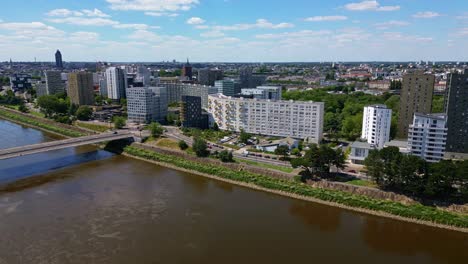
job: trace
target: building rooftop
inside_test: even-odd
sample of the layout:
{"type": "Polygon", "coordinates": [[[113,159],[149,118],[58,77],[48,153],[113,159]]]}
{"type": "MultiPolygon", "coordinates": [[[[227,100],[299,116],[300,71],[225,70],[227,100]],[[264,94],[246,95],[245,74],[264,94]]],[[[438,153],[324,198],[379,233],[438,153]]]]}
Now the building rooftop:
{"type": "Polygon", "coordinates": [[[356,141],[355,141],[351,144],[351,148],[359,148],[370,149],[374,149],[374,146],[366,142],[356,141]]]}
{"type": "Polygon", "coordinates": [[[414,113],[414,116],[430,118],[442,120],[445,120],[446,118],[446,114],[444,113],[433,113],[429,114],[419,113],[414,113]]]}

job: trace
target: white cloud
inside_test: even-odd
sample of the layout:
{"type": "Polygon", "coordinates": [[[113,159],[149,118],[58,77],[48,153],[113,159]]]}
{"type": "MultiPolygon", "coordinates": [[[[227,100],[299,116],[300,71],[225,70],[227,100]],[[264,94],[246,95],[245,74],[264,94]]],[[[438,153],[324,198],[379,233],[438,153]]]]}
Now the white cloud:
{"type": "Polygon", "coordinates": [[[63,17],[65,18],[61,18],[45,19],[48,21],[53,23],[68,24],[74,25],[89,26],[102,26],[117,25],[120,23],[118,22],[107,18],[93,17],[63,17]]]}
{"type": "Polygon", "coordinates": [[[255,24],[237,24],[226,26],[212,26],[211,29],[215,31],[237,31],[248,30],[256,28],[265,29],[281,29],[290,28],[294,27],[294,25],[290,23],[284,23],[286,22],[275,24],[274,24],[265,19],[258,19],[255,24]]]}
{"type": "Polygon", "coordinates": [[[204,24],[206,21],[199,17],[193,17],[189,18],[186,22],[188,24],[193,25],[197,25],[204,24]]]}
{"type": "Polygon", "coordinates": [[[81,11],[86,15],[90,17],[104,17],[102,18],[110,17],[110,15],[104,13],[98,9],[95,8],[94,10],[89,10],[85,9],[81,11]]]}
{"type": "Polygon", "coordinates": [[[92,10],[85,9],[78,11],[66,9],[56,9],[49,11],[49,12],[45,14],[50,17],[69,17],[73,16],[78,17],[84,16],[93,17],[97,17],[106,18],[111,17],[107,14],[96,8],[92,10]]]}
{"type": "Polygon", "coordinates": [[[397,41],[416,42],[420,42],[418,43],[425,42],[432,42],[434,38],[430,37],[426,37],[417,35],[407,35],[403,34],[400,32],[384,32],[382,36],[383,36],[383,38],[389,41],[397,41]]]}
{"type": "Polygon", "coordinates": [[[260,39],[269,39],[288,38],[300,38],[309,37],[307,38],[314,37],[319,37],[332,34],[332,32],[327,30],[316,31],[308,30],[304,30],[300,31],[292,32],[287,32],[275,34],[264,34],[256,35],[255,38],[260,39]]]}
{"type": "Polygon", "coordinates": [[[380,23],[375,24],[375,26],[379,29],[387,29],[391,27],[395,27],[408,26],[410,23],[403,21],[399,21],[393,20],[391,21],[380,23]]]}
{"type": "Polygon", "coordinates": [[[466,13],[463,13],[463,15],[456,16],[456,19],[461,20],[468,20],[468,12],[464,12],[466,13]]]}
{"type": "Polygon", "coordinates": [[[71,33],[69,39],[72,41],[82,42],[85,41],[93,42],[98,41],[99,37],[99,34],[94,32],[88,32],[81,31],[77,32],[71,33]]]}
{"type": "Polygon", "coordinates": [[[163,16],[172,17],[176,17],[180,15],[176,13],[160,12],[146,12],[143,14],[150,16],[159,17],[163,16]]]}
{"type": "Polygon", "coordinates": [[[119,29],[129,29],[142,30],[146,30],[150,28],[154,29],[158,29],[161,27],[157,26],[149,26],[145,24],[116,24],[118,25],[113,25],[114,28],[119,29]]]}
{"type": "Polygon", "coordinates": [[[315,16],[313,17],[309,17],[303,20],[310,22],[314,22],[329,21],[341,21],[349,19],[345,16],[315,16]]]}
{"type": "Polygon", "coordinates": [[[105,0],[110,4],[110,8],[114,10],[122,10],[145,11],[150,11],[163,12],[167,11],[171,12],[180,11],[185,11],[189,10],[196,5],[199,4],[199,0],[105,0]]]}
{"type": "Polygon", "coordinates": [[[464,27],[466,28],[461,28],[456,31],[455,36],[459,37],[463,37],[468,36],[468,27],[464,27]]]}
{"type": "Polygon", "coordinates": [[[436,12],[428,11],[424,11],[426,12],[419,12],[413,15],[414,18],[433,18],[441,16],[442,15],[436,12]]]}
{"type": "Polygon", "coordinates": [[[208,32],[204,32],[200,34],[201,37],[212,38],[217,38],[225,36],[225,34],[223,32],[219,31],[206,31],[208,32]]]}
{"type": "Polygon", "coordinates": [[[352,11],[395,11],[400,9],[400,6],[381,6],[378,1],[374,0],[367,0],[361,2],[351,3],[344,5],[345,9],[352,11]]]}

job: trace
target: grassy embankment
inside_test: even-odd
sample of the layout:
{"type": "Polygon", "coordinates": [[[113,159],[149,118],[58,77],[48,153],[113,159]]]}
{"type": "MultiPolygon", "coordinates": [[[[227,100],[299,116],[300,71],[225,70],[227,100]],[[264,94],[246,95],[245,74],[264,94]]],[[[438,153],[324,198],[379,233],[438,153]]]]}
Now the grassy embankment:
{"type": "Polygon", "coordinates": [[[109,130],[110,128],[107,126],[100,125],[96,124],[87,123],[79,122],[75,122],[74,124],[75,126],[91,130],[98,132],[105,132],[109,130]]]}
{"type": "Polygon", "coordinates": [[[131,146],[129,146],[124,149],[127,154],[145,159],[172,165],[176,167],[221,178],[228,180],[249,184],[263,188],[317,199],[328,202],[332,202],[346,206],[372,211],[386,213],[395,216],[434,223],[449,226],[468,228],[468,216],[447,212],[435,208],[417,204],[411,205],[406,205],[399,203],[390,201],[373,199],[366,197],[339,191],[316,188],[297,182],[269,177],[244,171],[234,171],[222,166],[213,165],[208,163],[203,164],[196,162],[173,156],[165,155],[131,146]]]}
{"type": "Polygon", "coordinates": [[[79,132],[68,129],[62,128],[48,123],[42,122],[34,118],[27,117],[22,115],[11,112],[1,109],[0,110],[0,117],[1,117],[33,126],[40,128],[69,137],[77,137],[84,136],[84,134],[79,132]]]}
{"type": "Polygon", "coordinates": [[[236,159],[237,162],[245,163],[251,165],[264,168],[271,169],[287,173],[291,173],[295,170],[293,168],[284,166],[274,165],[266,163],[252,161],[250,160],[240,159],[236,159]]]}

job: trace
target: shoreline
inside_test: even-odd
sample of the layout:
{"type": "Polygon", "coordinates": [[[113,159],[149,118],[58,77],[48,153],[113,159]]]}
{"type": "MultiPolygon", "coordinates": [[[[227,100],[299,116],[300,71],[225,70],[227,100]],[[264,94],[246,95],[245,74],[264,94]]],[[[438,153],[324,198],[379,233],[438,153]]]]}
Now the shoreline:
{"type": "MultiPolygon", "coordinates": [[[[200,176],[211,179],[220,181],[242,187],[249,188],[254,190],[266,192],[294,199],[317,203],[329,206],[337,207],[343,209],[375,216],[388,218],[390,219],[412,223],[438,228],[465,233],[468,233],[468,228],[438,223],[426,220],[420,220],[416,218],[401,216],[382,211],[369,209],[355,206],[346,205],[338,202],[328,201],[313,197],[275,189],[263,187],[251,183],[241,182],[243,181],[229,179],[214,175],[180,167],[173,164],[168,163],[145,158],[130,154],[124,151],[121,155],[172,169],[200,176]]],[[[68,136],[40,127],[13,119],[2,116],[0,117],[4,119],[28,127],[30,127],[56,135],[68,138],[68,136]]],[[[319,189],[320,188],[312,187],[311,188],[319,189]]]]}
{"type": "Polygon", "coordinates": [[[413,218],[400,216],[385,212],[358,207],[350,206],[335,202],[327,201],[317,198],[292,193],[284,191],[271,189],[244,182],[232,180],[206,173],[199,172],[195,170],[185,169],[169,163],[147,159],[124,152],[121,155],[139,160],[183,172],[196,175],[215,180],[251,189],[270,193],[294,199],[322,204],[360,213],[381,217],[383,217],[395,220],[412,223],[437,228],[439,228],[457,232],[468,233],[468,228],[461,227],[437,223],[429,221],[413,218]]]}

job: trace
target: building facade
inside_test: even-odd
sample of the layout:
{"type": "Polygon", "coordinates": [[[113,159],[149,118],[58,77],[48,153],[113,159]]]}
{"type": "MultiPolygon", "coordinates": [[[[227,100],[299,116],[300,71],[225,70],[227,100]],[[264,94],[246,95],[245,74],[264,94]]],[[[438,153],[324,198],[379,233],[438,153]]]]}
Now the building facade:
{"type": "Polygon", "coordinates": [[[17,91],[23,92],[28,89],[32,88],[32,84],[31,79],[32,79],[31,75],[27,74],[14,74],[9,77],[10,79],[10,83],[11,89],[15,92],[19,92],[17,91]]]}
{"type": "Polygon", "coordinates": [[[447,158],[456,159],[468,159],[468,72],[467,70],[462,74],[458,73],[450,74],[449,77],[448,87],[445,98],[445,112],[447,115],[447,137],[446,154],[447,158]]]}
{"type": "Polygon", "coordinates": [[[159,86],[167,88],[167,100],[169,104],[181,102],[183,95],[190,96],[196,96],[201,98],[202,108],[208,108],[208,95],[217,93],[217,88],[212,86],[208,86],[195,84],[171,83],[166,83],[162,82],[159,86]]]}
{"type": "Polygon", "coordinates": [[[47,94],[51,95],[52,94],[62,93],[65,92],[65,83],[62,81],[61,72],[57,71],[47,71],[45,72],[46,90],[47,94]]]}
{"type": "Polygon", "coordinates": [[[132,87],[127,89],[127,105],[128,121],[136,123],[149,123],[154,121],[162,123],[164,122],[167,115],[167,92],[165,87],[132,87]]]}
{"type": "Polygon", "coordinates": [[[401,92],[400,101],[399,115],[397,137],[400,138],[407,138],[409,125],[413,122],[413,114],[418,113],[427,114],[431,113],[432,100],[434,87],[435,78],[434,75],[425,74],[422,72],[413,72],[415,73],[410,73],[403,76],[402,88],[401,92]]]}
{"type": "Polygon", "coordinates": [[[318,143],[322,140],[323,128],[324,103],[320,102],[306,102],[280,101],[249,99],[229,97],[219,94],[209,96],[208,111],[211,115],[212,121],[216,123],[220,129],[239,132],[243,130],[249,133],[255,134],[296,138],[300,139],[304,139],[312,143],[318,143]]]}
{"type": "Polygon", "coordinates": [[[386,142],[390,141],[390,130],[391,126],[392,110],[387,108],[385,105],[373,105],[365,107],[364,108],[361,138],[369,143],[379,149],[383,148],[386,142]]]}
{"type": "Polygon", "coordinates": [[[257,99],[281,100],[282,88],[283,87],[277,86],[260,86],[256,88],[252,88],[242,89],[241,92],[241,96],[246,97],[257,99]]]}
{"type": "Polygon", "coordinates": [[[77,105],[94,105],[94,96],[93,77],[93,73],[83,72],[75,72],[73,73],[69,73],[68,78],[68,94],[70,98],[71,102],[77,105]]]}
{"type": "Polygon", "coordinates": [[[447,137],[446,118],[445,114],[425,114],[415,113],[412,124],[410,125],[408,133],[408,148],[411,154],[422,158],[429,162],[436,162],[441,160],[444,156],[447,137]]]}
{"type": "Polygon", "coordinates": [[[113,100],[120,100],[121,98],[125,98],[126,94],[126,88],[128,87],[127,76],[126,72],[123,69],[115,67],[111,67],[107,69],[106,68],[107,90],[107,97],[113,100]]]}
{"type": "Polygon", "coordinates": [[[198,79],[197,79],[199,84],[209,86],[213,86],[215,85],[215,81],[222,80],[223,78],[223,71],[218,69],[213,69],[205,68],[207,69],[202,69],[198,70],[198,79]]]}
{"type": "Polygon", "coordinates": [[[215,82],[215,87],[216,87],[218,91],[216,92],[227,96],[234,96],[236,95],[235,90],[235,85],[233,80],[219,80],[215,82]]]}
{"type": "Polygon", "coordinates": [[[182,122],[182,127],[190,128],[194,128],[207,129],[208,127],[208,115],[203,115],[202,110],[201,98],[196,96],[182,96],[180,116],[181,124],[182,122]]]}
{"type": "Polygon", "coordinates": [[[64,68],[63,67],[62,55],[60,51],[58,49],[55,54],[56,67],[60,69],[64,68]]]}

